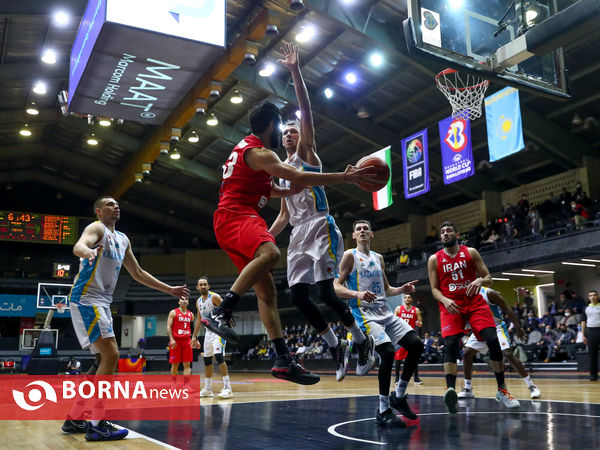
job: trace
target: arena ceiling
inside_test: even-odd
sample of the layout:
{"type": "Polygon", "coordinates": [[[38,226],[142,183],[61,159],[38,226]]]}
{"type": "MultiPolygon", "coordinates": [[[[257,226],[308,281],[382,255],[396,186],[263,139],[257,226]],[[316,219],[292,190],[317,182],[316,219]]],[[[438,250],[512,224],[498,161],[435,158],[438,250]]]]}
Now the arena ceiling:
{"type": "MultiPolygon", "coordinates": [[[[126,165],[160,133],[159,127],[126,121],[106,128],[89,124],[85,118],[61,115],[57,93],[67,89],[68,58],[87,0],[24,0],[0,3],[0,188],[2,209],[91,216],[91,203],[99,194],[120,192],[124,231],[168,235],[181,247],[192,241],[202,247],[216,247],[212,226],[212,214],[217,204],[221,167],[235,144],[249,131],[248,112],[253,103],[268,99],[281,106],[288,117],[296,111],[294,89],[288,73],[280,68],[268,79],[256,75],[263,62],[276,60],[281,42],[294,40],[301,27],[312,24],[317,31],[313,40],[300,44],[301,67],[311,98],[319,154],[327,171],[343,170],[347,164],[426,127],[430,129],[431,193],[407,201],[403,197],[401,155],[393,155],[394,205],[380,212],[372,211],[370,195],[351,185],[328,186],[329,205],[343,232],[354,217],[369,218],[378,229],[407,221],[410,214],[429,214],[476,199],[486,190],[502,191],[582,165],[583,155],[596,155],[600,147],[600,31],[564,49],[572,100],[563,103],[531,93],[522,93],[521,100],[526,150],[489,166],[485,119],[476,120],[472,126],[475,160],[478,167],[473,177],[450,185],[443,185],[437,123],[451,113],[448,102],[434,86],[434,75],[445,67],[409,57],[401,25],[406,16],[405,0],[366,0],[347,5],[339,0],[304,0],[305,8],[296,12],[290,9],[288,0],[227,0],[227,41],[230,46],[243,37],[265,8],[280,14],[279,36],[261,38],[256,65],[241,64],[223,81],[221,97],[208,100],[208,113],[215,113],[220,123],[214,127],[206,126],[206,117],[196,113],[184,128],[179,162],[162,155],[153,161],[151,173],[142,183],[122,183],[131,176],[126,165]],[[60,6],[76,15],[68,26],[60,28],[52,24],[52,13],[60,6]],[[50,46],[58,51],[58,63],[49,66],[39,60],[43,50],[50,46]],[[384,64],[377,69],[370,66],[367,58],[374,49],[384,54],[384,64]],[[32,94],[33,83],[43,78],[48,84],[47,95],[32,94]],[[351,69],[359,73],[359,81],[353,87],[343,81],[344,72],[351,69]],[[40,112],[35,118],[24,111],[33,101],[40,112]],[[240,105],[229,101],[235,90],[245,99],[240,105]],[[327,100],[323,94],[324,87],[334,88],[335,96],[327,100]],[[27,138],[18,134],[26,123],[33,134],[27,138]],[[100,144],[91,147],[86,141],[93,132],[100,144]],[[186,140],[193,131],[200,137],[195,144],[186,140]]],[[[278,201],[271,200],[263,212],[269,224],[278,213],[278,201]]],[[[492,82],[488,94],[504,87],[492,82]]],[[[574,2],[560,0],[561,9],[574,2]]]]}

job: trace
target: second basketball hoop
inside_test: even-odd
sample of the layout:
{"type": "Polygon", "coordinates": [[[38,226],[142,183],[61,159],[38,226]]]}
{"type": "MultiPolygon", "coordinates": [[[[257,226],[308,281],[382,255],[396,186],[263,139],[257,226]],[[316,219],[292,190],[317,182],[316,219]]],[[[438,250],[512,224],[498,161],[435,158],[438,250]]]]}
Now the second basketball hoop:
{"type": "Polygon", "coordinates": [[[482,107],[484,95],[489,85],[489,80],[469,74],[461,74],[455,69],[448,68],[438,73],[435,79],[437,88],[444,94],[449,101],[452,107],[452,118],[459,118],[474,120],[482,116],[482,107]]]}

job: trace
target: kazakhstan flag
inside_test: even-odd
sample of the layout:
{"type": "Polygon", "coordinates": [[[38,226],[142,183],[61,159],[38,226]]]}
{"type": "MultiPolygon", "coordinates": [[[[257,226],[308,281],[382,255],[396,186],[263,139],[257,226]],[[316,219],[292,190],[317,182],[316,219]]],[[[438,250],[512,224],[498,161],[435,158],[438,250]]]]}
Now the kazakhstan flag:
{"type": "Polygon", "coordinates": [[[493,162],[517,152],[521,150],[525,147],[523,138],[519,95],[519,91],[512,87],[507,87],[484,99],[486,117],[487,131],[490,162],[493,162]]]}

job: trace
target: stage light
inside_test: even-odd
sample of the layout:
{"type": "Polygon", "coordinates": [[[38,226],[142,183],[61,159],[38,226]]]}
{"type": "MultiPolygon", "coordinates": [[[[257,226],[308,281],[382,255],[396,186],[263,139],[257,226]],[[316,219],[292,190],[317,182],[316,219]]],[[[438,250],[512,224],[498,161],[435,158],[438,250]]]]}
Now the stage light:
{"type": "Polygon", "coordinates": [[[47,64],[55,64],[57,61],[57,55],[55,51],[51,49],[46,49],[42,55],[41,60],[43,62],[47,64]]]}
{"type": "Polygon", "coordinates": [[[199,137],[195,131],[192,131],[192,132],[188,138],[188,142],[192,143],[196,143],[199,141],[199,137]]]}
{"type": "Polygon", "coordinates": [[[275,68],[274,64],[270,63],[266,63],[258,72],[259,76],[263,77],[267,77],[271,76],[274,72],[275,68]]]}
{"type": "Polygon", "coordinates": [[[39,95],[43,95],[46,94],[47,90],[47,88],[46,83],[42,81],[37,81],[33,88],[33,92],[39,95]]]}
{"type": "Polygon", "coordinates": [[[332,98],[334,94],[333,90],[329,88],[325,88],[324,90],[324,94],[327,99],[331,99],[332,98]]]}
{"type": "Polygon", "coordinates": [[[215,126],[219,123],[217,118],[215,114],[213,113],[211,113],[208,118],[206,122],[207,125],[210,126],[215,126]]]}
{"type": "Polygon", "coordinates": [[[242,103],[243,102],[243,98],[242,96],[238,90],[234,90],[233,96],[230,99],[231,103],[238,104],[242,103]]]}

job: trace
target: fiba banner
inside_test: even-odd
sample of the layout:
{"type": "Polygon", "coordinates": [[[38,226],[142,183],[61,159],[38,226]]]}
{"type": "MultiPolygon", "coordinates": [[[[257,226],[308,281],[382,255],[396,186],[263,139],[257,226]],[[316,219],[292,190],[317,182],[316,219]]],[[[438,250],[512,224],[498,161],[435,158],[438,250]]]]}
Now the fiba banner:
{"type": "Polygon", "coordinates": [[[450,117],[439,122],[439,128],[444,184],[449,184],[469,177],[474,174],[474,166],[472,150],[470,123],[469,119],[455,118],[450,117]]]}
{"type": "Polygon", "coordinates": [[[408,199],[425,193],[430,191],[428,165],[428,149],[427,128],[417,133],[404,139],[401,141],[402,149],[404,187],[405,197],[408,199]]]}
{"type": "Polygon", "coordinates": [[[525,148],[523,136],[520,106],[519,91],[512,87],[507,87],[484,99],[490,162],[493,162],[517,152],[525,148]]]}
{"type": "Polygon", "coordinates": [[[69,110],[78,113],[112,117],[160,125],[225,46],[225,0],[206,0],[199,2],[172,0],[89,0],[71,52],[69,75],[69,110]]]}

